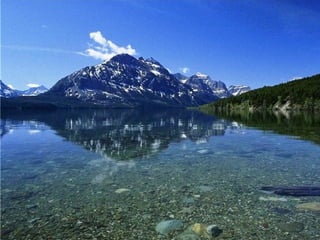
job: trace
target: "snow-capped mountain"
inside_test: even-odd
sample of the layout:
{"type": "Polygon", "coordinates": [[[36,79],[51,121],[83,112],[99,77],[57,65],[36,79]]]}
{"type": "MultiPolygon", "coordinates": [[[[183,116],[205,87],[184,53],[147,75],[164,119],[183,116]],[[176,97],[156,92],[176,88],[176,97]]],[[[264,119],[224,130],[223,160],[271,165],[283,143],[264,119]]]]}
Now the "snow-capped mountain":
{"type": "Polygon", "coordinates": [[[229,91],[226,86],[222,81],[214,81],[207,74],[198,73],[190,77],[185,76],[179,73],[175,74],[171,74],[161,63],[152,58],[145,59],[141,57],[138,59],[127,54],[120,54],[109,60],[95,66],[89,66],[81,69],[61,79],[49,91],[43,86],[28,89],[24,91],[14,90],[1,82],[1,96],[6,98],[20,96],[36,96],[41,94],[42,98],[38,101],[45,102],[54,100],[60,102],[65,102],[64,97],[67,97],[72,106],[74,99],[81,100],[77,104],[101,105],[111,107],[133,107],[154,104],[158,104],[166,106],[186,107],[193,106],[197,106],[215,101],[220,98],[224,98],[247,91],[248,87],[244,86],[241,88],[232,86],[229,91]]]}
{"type": "Polygon", "coordinates": [[[29,89],[23,91],[22,90],[20,95],[23,96],[36,96],[42,93],[44,93],[49,90],[44,86],[42,84],[41,86],[29,88],[29,89]]]}
{"type": "Polygon", "coordinates": [[[243,85],[230,85],[228,88],[229,93],[233,95],[233,96],[237,96],[242,94],[251,90],[250,87],[243,85]]]}
{"type": "Polygon", "coordinates": [[[13,89],[8,86],[1,81],[3,80],[0,80],[0,97],[4,97],[6,98],[19,96],[19,91],[13,89]]]}
{"type": "Polygon", "coordinates": [[[211,95],[212,94],[218,97],[219,98],[226,98],[232,96],[237,96],[243,93],[247,92],[251,90],[249,86],[243,85],[231,85],[227,88],[225,83],[221,81],[216,81],[211,79],[210,76],[206,75],[207,74],[198,73],[190,77],[188,77],[180,73],[177,73],[173,75],[181,82],[188,85],[196,91],[200,91],[207,92],[207,94],[211,95]]]}
{"type": "Polygon", "coordinates": [[[188,79],[188,77],[180,73],[177,73],[173,74],[176,79],[183,83],[185,83],[188,79]]]}
{"type": "Polygon", "coordinates": [[[204,96],[204,92],[180,81],[158,62],[152,58],[145,59],[141,57],[137,59],[127,54],[120,54],[109,60],[95,66],[86,67],[67,76],[58,81],[45,95],[71,97],[79,99],[86,102],[103,105],[112,106],[140,106],[146,104],[160,104],[168,106],[196,106],[217,100],[217,96],[213,95],[208,95],[204,96]]]}
{"type": "Polygon", "coordinates": [[[0,90],[0,97],[11,98],[11,97],[26,96],[36,96],[47,91],[48,89],[42,85],[38,87],[33,87],[26,90],[21,90],[13,89],[8,86],[1,81],[3,80],[0,80],[1,89],[0,90]]]}
{"type": "Polygon", "coordinates": [[[219,98],[225,98],[230,96],[230,94],[225,84],[221,81],[215,81],[211,79],[208,75],[200,73],[196,73],[196,74],[192,76],[186,80],[185,84],[189,85],[194,91],[201,92],[208,97],[211,95],[215,96],[219,98]]]}

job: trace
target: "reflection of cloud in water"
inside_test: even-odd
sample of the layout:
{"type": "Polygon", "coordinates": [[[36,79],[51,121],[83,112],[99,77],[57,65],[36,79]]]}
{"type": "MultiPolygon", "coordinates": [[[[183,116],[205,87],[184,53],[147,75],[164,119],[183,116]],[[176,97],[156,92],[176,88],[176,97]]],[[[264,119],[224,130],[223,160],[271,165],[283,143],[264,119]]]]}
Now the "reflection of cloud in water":
{"type": "Polygon", "coordinates": [[[33,130],[28,130],[28,132],[30,135],[37,134],[41,132],[40,130],[32,129],[33,130]]]}
{"type": "Polygon", "coordinates": [[[99,172],[91,181],[92,184],[101,184],[108,175],[111,176],[120,170],[125,168],[130,169],[135,167],[135,162],[133,161],[126,161],[124,162],[111,159],[112,158],[101,158],[93,160],[89,162],[88,161],[88,165],[92,167],[100,170],[99,172]]]}

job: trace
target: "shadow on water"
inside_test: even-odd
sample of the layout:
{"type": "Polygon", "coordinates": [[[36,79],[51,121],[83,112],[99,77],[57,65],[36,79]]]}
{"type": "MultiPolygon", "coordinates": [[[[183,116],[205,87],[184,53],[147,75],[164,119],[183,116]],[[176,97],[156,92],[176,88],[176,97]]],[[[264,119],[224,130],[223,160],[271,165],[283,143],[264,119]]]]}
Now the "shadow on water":
{"type": "Polygon", "coordinates": [[[241,112],[229,112],[228,114],[224,113],[218,113],[214,116],[231,121],[236,121],[250,127],[254,127],[266,131],[272,131],[279,134],[287,135],[297,137],[301,139],[311,141],[317,144],[320,144],[320,113],[293,112],[284,114],[280,112],[253,112],[255,113],[245,111],[241,112]]]}
{"type": "Polygon", "coordinates": [[[176,142],[187,139],[194,141],[205,141],[211,136],[215,136],[224,135],[226,129],[230,127],[230,123],[196,111],[189,111],[181,109],[144,110],[130,109],[123,110],[119,109],[106,110],[77,110],[71,111],[61,110],[48,113],[30,112],[22,114],[18,112],[4,113],[2,116],[1,127],[2,131],[1,136],[3,136],[7,133],[12,125],[27,121],[32,122],[42,122],[49,126],[60,136],[72,142],[82,145],[87,149],[113,159],[120,160],[126,160],[145,157],[167,148],[171,142],[176,142]]]}

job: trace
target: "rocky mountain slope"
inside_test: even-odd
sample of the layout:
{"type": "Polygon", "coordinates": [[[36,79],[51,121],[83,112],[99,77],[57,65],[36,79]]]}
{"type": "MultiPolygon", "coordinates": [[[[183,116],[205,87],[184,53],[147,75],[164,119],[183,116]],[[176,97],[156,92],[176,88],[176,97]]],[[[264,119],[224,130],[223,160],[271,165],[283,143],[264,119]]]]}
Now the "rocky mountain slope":
{"type": "Polygon", "coordinates": [[[0,97],[14,97],[19,96],[17,91],[13,89],[12,89],[8,86],[1,81],[3,80],[0,80],[0,97]]]}
{"type": "Polygon", "coordinates": [[[184,84],[178,80],[164,67],[157,61],[152,58],[146,59],[141,58],[137,59],[127,54],[122,54],[116,56],[109,60],[95,66],[86,67],[67,76],[56,83],[45,95],[57,96],[73,97],[83,101],[101,105],[114,106],[128,106],[133,107],[148,104],[159,104],[169,106],[196,106],[219,99],[214,95],[209,95],[204,98],[205,93],[193,88],[187,84],[184,84]]]}
{"type": "Polygon", "coordinates": [[[229,93],[233,96],[238,96],[242,94],[251,90],[250,87],[243,85],[230,85],[228,88],[229,93]]]}

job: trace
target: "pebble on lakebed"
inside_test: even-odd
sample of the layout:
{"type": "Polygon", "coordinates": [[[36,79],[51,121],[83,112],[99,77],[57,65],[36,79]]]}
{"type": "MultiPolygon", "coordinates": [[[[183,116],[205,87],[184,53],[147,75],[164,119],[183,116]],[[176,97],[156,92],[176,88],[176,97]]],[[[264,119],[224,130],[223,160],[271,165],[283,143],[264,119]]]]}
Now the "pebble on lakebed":
{"type": "Polygon", "coordinates": [[[212,239],[219,236],[222,232],[222,230],[216,225],[208,225],[200,223],[195,223],[187,228],[184,232],[178,235],[177,238],[179,240],[190,240],[209,239],[207,240],[212,239]]]}
{"type": "Polygon", "coordinates": [[[166,235],[173,231],[180,229],[182,229],[184,224],[183,223],[182,221],[174,219],[170,220],[165,220],[158,223],[156,227],[156,231],[161,234],[164,235],[166,235]]]}

